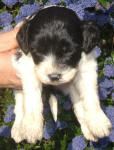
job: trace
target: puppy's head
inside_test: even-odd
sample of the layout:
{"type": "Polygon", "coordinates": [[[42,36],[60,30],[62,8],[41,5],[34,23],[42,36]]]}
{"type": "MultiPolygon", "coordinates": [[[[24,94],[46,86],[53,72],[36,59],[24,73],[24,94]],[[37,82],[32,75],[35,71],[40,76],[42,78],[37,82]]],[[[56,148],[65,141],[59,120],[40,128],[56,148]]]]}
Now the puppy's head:
{"type": "Polygon", "coordinates": [[[80,21],[75,12],[70,9],[63,7],[53,6],[41,10],[33,16],[28,18],[23,25],[19,32],[18,31],[17,39],[22,50],[26,55],[30,54],[33,58],[36,68],[36,72],[38,76],[39,79],[45,84],[57,85],[65,83],[71,81],[74,77],[77,71],[79,60],[80,62],[82,50],[86,53],[88,53],[96,46],[98,39],[98,30],[96,26],[92,23],[90,22],[84,22],[80,21]]]}

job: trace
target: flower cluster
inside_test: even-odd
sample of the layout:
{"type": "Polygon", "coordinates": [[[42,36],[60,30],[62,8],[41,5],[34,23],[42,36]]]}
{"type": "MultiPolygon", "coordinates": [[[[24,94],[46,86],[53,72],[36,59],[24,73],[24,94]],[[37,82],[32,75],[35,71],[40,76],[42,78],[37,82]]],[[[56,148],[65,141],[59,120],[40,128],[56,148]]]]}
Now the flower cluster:
{"type": "Polygon", "coordinates": [[[10,25],[12,23],[13,19],[12,15],[6,11],[4,11],[4,12],[0,14],[0,27],[4,27],[10,25]]]}
{"type": "MultiPolygon", "coordinates": [[[[61,2],[64,2],[66,6],[67,7],[73,9],[77,14],[81,20],[90,20],[95,21],[98,25],[102,26],[107,23],[110,23],[113,27],[114,25],[114,19],[112,15],[114,12],[114,4],[107,3],[107,5],[108,6],[104,7],[96,0],[76,0],[78,1],[67,0],[61,1],[63,0],[50,0],[44,4],[45,8],[46,6],[55,5],[60,5],[64,4],[61,2]],[[91,10],[90,12],[88,8],[92,8],[94,7],[96,9],[91,12],[91,10]],[[100,13],[98,12],[101,11],[100,13]]],[[[39,8],[42,7],[42,3],[34,2],[33,2],[21,6],[20,9],[19,13],[15,16],[14,20],[16,24],[22,20],[23,18],[28,16],[32,14],[37,11],[38,11],[39,8]]],[[[6,26],[10,24],[11,24],[12,20],[11,14],[10,13],[6,14],[3,12],[0,17],[0,23],[2,26],[6,26]],[[3,17],[6,16],[8,17],[3,17]]],[[[13,1],[7,0],[2,0],[2,4],[3,3],[8,6],[14,6],[18,3],[24,4],[23,3],[25,2],[22,0],[11,0],[13,1]]]]}
{"type": "Polygon", "coordinates": [[[5,124],[6,123],[10,122],[15,119],[14,110],[14,105],[9,105],[5,116],[4,119],[5,124]]]}
{"type": "Polygon", "coordinates": [[[11,131],[9,126],[4,125],[0,127],[0,136],[6,137],[10,137],[11,135],[11,131]]]}
{"type": "MultiPolygon", "coordinates": [[[[114,19],[112,14],[114,13],[114,2],[110,3],[108,2],[105,7],[100,4],[97,0],[45,0],[41,2],[42,1],[34,0],[28,0],[30,1],[26,2],[23,0],[2,0],[1,2],[3,6],[6,6],[3,8],[9,8],[7,9],[3,9],[0,14],[0,28],[2,28],[1,32],[0,33],[8,31],[12,29],[14,24],[18,24],[21,20],[30,15],[36,12],[41,8],[46,6],[55,5],[63,5],[75,11],[80,19],[83,20],[88,20],[93,21],[99,25],[101,27],[108,23],[114,27],[114,19]],[[11,8],[16,10],[14,14],[12,10],[11,12],[11,8]]],[[[73,126],[71,121],[72,117],[73,116],[69,116],[69,115],[72,111],[72,105],[69,96],[64,97],[57,92],[56,91],[56,95],[58,102],[58,106],[59,110],[58,115],[58,119],[56,123],[52,120],[52,116],[50,116],[50,108],[45,99],[44,104],[44,110],[43,114],[45,118],[44,127],[44,131],[43,136],[44,140],[48,140],[60,130],[65,131],[70,128],[72,130],[75,132],[71,139],[68,136],[68,143],[66,147],[67,150],[83,150],[86,148],[91,149],[98,150],[105,148],[112,142],[114,142],[114,129],[111,132],[110,136],[105,138],[99,139],[99,141],[97,142],[87,142],[81,134],[80,129],[77,125],[73,126]],[[65,115],[68,115],[66,118],[65,119],[65,115]]],[[[97,70],[99,74],[98,83],[99,81],[99,95],[102,105],[103,103],[102,107],[105,113],[111,121],[112,125],[113,128],[114,128],[114,73],[114,53],[112,53],[111,57],[104,57],[103,55],[103,53],[101,49],[97,46],[94,48],[96,58],[99,58],[103,57],[102,67],[99,65],[97,70]]],[[[12,121],[15,117],[14,112],[14,105],[10,104],[7,108],[3,121],[4,121],[0,128],[0,136],[3,137],[11,137],[11,131],[10,126],[11,128],[12,121]]],[[[65,133],[67,136],[66,131],[65,133]]]]}
{"type": "MultiPolygon", "coordinates": [[[[113,59],[110,57],[106,58],[106,59],[104,63],[103,72],[103,78],[102,76],[99,80],[99,95],[101,100],[106,100],[109,95],[113,95],[111,96],[113,97],[114,90],[114,68],[113,59]]],[[[112,97],[112,101],[113,99],[112,97]]]]}
{"type": "Polygon", "coordinates": [[[16,4],[17,2],[21,2],[22,4],[23,0],[2,0],[3,3],[8,6],[12,6],[16,4]]]}
{"type": "Polygon", "coordinates": [[[84,150],[82,149],[86,148],[87,145],[83,136],[77,136],[71,140],[73,141],[68,145],[68,149],[66,150],[84,150]]]}
{"type": "Polygon", "coordinates": [[[107,66],[106,64],[103,70],[104,75],[107,77],[113,77],[114,75],[114,65],[110,64],[111,65],[107,64],[107,66]]]}
{"type": "Polygon", "coordinates": [[[37,11],[38,11],[39,7],[39,4],[36,2],[32,3],[34,4],[27,4],[23,6],[20,8],[20,11],[19,15],[18,15],[14,18],[16,25],[18,23],[24,18],[28,16],[29,16],[37,11]]]}

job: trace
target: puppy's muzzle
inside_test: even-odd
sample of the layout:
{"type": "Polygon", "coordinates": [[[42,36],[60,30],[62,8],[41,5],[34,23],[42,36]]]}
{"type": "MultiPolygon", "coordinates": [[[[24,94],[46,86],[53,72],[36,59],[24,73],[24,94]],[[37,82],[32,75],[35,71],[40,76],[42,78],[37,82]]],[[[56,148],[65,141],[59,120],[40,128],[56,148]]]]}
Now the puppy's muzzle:
{"type": "Polygon", "coordinates": [[[61,77],[61,74],[55,73],[51,73],[53,74],[48,74],[49,79],[54,82],[55,81],[59,81],[61,77]]]}

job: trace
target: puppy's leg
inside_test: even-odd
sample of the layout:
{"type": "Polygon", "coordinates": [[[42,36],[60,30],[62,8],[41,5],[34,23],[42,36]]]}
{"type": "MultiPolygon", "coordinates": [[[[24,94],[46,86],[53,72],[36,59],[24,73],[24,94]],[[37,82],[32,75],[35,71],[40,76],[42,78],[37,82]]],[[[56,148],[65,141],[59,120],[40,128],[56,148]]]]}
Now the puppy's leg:
{"type": "Polygon", "coordinates": [[[15,104],[16,102],[14,111],[15,115],[15,119],[11,132],[11,136],[15,141],[17,143],[21,142],[23,140],[23,136],[21,135],[21,131],[22,129],[21,124],[23,117],[24,113],[23,115],[23,95],[22,90],[14,90],[15,100],[15,104]]]}
{"type": "Polygon", "coordinates": [[[95,137],[94,136],[89,129],[86,122],[85,117],[85,113],[83,105],[83,103],[80,99],[80,96],[78,92],[74,83],[71,85],[70,84],[69,90],[68,88],[69,92],[73,106],[74,112],[81,126],[81,129],[84,135],[87,140],[97,141],[97,138],[95,137]]]}
{"type": "MultiPolygon", "coordinates": [[[[88,56],[84,54],[82,55],[82,59],[79,65],[79,74],[77,75],[77,79],[74,81],[78,92],[80,96],[80,101],[82,102],[82,106],[81,106],[83,110],[84,118],[86,124],[88,128],[94,137],[103,138],[101,137],[107,136],[109,135],[111,127],[111,124],[109,120],[106,116],[102,110],[100,106],[98,94],[97,87],[97,74],[96,69],[97,63],[95,59],[88,55],[88,56]]],[[[79,121],[80,119],[80,114],[78,117],[79,121]]],[[[86,139],[90,139],[89,137],[86,139]]]]}
{"type": "MultiPolygon", "coordinates": [[[[29,80],[26,82],[24,79],[24,83],[25,85],[23,86],[24,90],[24,117],[22,123],[23,130],[20,132],[24,135],[28,142],[33,143],[37,141],[35,140],[41,140],[43,133],[43,116],[42,114],[43,110],[43,106],[41,96],[41,89],[40,85],[41,86],[36,79],[34,80],[32,80],[31,79],[29,80]],[[27,85],[28,81],[30,85],[27,85]],[[29,81],[31,80],[31,82],[29,81]],[[39,84],[36,84],[37,83],[39,84]]],[[[33,78],[33,75],[31,75],[30,78],[33,78]]]]}
{"type": "Polygon", "coordinates": [[[24,102],[24,116],[22,122],[22,128],[21,133],[23,136],[25,140],[26,138],[28,142],[33,143],[37,140],[41,140],[43,133],[43,114],[42,116],[43,109],[43,105],[41,96],[42,86],[40,82],[37,78],[34,67],[34,64],[31,56],[25,56],[23,53],[23,56],[16,62],[14,64],[18,70],[19,71],[23,86],[24,102]]]}
{"type": "Polygon", "coordinates": [[[24,116],[22,124],[23,125],[23,129],[21,133],[24,134],[24,135],[28,142],[33,143],[37,140],[41,140],[43,133],[43,118],[42,114],[43,110],[43,106],[41,97],[41,93],[42,89],[41,84],[37,79],[34,72],[29,72],[25,75],[24,73],[23,76],[23,84],[24,100],[24,116]]]}

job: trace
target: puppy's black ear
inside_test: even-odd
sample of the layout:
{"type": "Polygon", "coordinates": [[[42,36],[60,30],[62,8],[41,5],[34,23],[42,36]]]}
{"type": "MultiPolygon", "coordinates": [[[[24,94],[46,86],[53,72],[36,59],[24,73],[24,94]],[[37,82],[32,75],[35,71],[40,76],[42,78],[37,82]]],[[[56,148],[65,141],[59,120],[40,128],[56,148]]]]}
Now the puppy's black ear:
{"type": "Polygon", "coordinates": [[[17,37],[16,37],[20,47],[25,54],[28,54],[29,50],[28,41],[28,35],[29,23],[25,22],[22,26],[17,34],[17,37]]]}
{"type": "Polygon", "coordinates": [[[86,53],[88,53],[98,44],[100,37],[100,32],[97,26],[97,25],[92,22],[88,21],[86,22],[85,20],[83,23],[82,21],[82,26],[83,40],[83,48],[86,53]]]}

